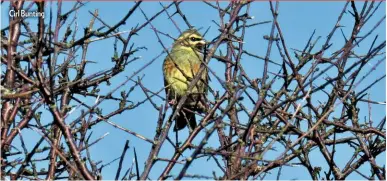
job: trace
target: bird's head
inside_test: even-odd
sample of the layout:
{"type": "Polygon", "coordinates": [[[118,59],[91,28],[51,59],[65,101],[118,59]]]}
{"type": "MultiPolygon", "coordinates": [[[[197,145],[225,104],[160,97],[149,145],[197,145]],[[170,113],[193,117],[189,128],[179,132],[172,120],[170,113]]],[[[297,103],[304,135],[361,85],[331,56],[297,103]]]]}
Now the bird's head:
{"type": "Polygon", "coordinates": [[[201,34],[195,29],[189,29],[185,31],[175,40],[174,47],[178,47],[182,48],[182,47],[186,48],[195,49],[201,51],[203,50],[206,43],[201,34]]]}

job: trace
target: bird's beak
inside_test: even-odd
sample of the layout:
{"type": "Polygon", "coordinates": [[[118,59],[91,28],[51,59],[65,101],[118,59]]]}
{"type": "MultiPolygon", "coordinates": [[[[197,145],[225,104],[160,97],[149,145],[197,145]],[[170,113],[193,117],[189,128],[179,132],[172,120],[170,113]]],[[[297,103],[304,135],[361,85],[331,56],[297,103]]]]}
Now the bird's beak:
{"type": "Polygon", "coordinates": [[[198,42],[197,41],[196,48],[198,48],[199,50],[203,50],[205,46],[206,42],[207,41],[202,40],[198,42]]]}
{"type": "Polygon", "coordinates": [[[202,40],[198,42],[203,45],[207,44],[208,43],[204,40],[202,40]]]}

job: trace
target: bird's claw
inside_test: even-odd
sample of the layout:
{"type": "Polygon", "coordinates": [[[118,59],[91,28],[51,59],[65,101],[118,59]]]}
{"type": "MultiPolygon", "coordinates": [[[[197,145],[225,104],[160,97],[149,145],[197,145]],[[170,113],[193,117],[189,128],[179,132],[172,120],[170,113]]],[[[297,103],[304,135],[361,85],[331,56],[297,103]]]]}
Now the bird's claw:
{"type": "Polygon", "coordinates": [[[173,105],[177,104],[177,103],[176,99],[173,99],[169,101],[170,106],[171,105],[173,105]]]}

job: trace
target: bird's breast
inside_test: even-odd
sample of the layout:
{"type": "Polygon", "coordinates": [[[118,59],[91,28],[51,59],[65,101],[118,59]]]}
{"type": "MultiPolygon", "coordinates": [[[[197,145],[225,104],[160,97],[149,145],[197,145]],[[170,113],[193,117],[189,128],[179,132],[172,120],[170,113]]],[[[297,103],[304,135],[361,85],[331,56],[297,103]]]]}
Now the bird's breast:
{"type": "MultiPolygon", "coordinates": [[[[164,63],[164,73],[166,82],[172,91],[176,94],[180,96],[184,95],[188,89],[190,82],[199,71],[201,63],[201,56],[193,52],[172,52],[171,55],[173,56],[168,56],[164,63]]],[[[192,90],[192,92],[202,92],[200,86],[195,86],[192,90]]]]}

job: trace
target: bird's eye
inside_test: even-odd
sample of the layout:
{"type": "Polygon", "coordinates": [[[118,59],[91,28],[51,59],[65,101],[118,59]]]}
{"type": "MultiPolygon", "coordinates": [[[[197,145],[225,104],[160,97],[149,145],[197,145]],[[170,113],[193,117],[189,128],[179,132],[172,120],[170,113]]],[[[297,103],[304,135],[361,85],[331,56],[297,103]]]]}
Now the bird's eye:
{"type": "Polygon", "coordinates": [[[194,42],[195,41],[201,41],[202,39],[201,38],[191,37],[190,36],[190,40],[194,42]]]}

